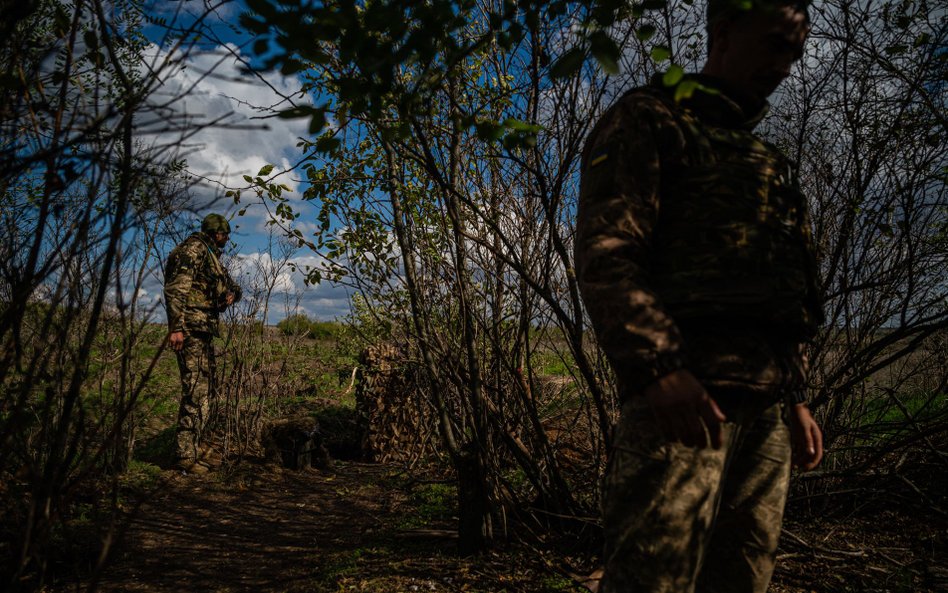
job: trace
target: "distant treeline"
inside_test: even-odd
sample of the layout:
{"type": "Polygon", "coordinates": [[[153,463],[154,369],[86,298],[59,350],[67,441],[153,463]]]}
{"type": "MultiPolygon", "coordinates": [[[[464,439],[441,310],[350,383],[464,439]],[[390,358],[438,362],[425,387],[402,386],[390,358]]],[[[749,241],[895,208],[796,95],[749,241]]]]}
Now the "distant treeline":
{"type": "Polygon", "coordinates": [[[321,321],[311,318],[305,314],[295,314],[284,319],[277,323],[277,327],[283,335],[306,337],[317,339],[326,338],[335,338],[339,336],[344,329],[341,323],[333,321],[321,321]]]}

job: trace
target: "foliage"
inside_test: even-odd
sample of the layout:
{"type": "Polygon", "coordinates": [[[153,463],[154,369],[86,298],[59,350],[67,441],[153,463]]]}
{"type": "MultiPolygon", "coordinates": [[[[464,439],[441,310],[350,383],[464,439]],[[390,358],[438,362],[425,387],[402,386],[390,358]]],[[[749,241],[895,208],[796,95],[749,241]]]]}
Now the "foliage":
{"type": "MultiPolygon", "coordinates": [[[[304,73],[313,92],[331,99],[340,128],[304,144],[307,151],[331,151],[330,159],[314,159],[303,166],[311,185],[304,197],[320,205],[320,231],[311,246],[330,262],[312,280],[329,278],[350,284],[359,297],[360,328],[395,341],[423,371],[427,404],[439,411],[442,442],[459,473],[480,471],[483,539],[493,538],[489,525],[504,513],[503,507],[540,498],[555,512],[570,513],[578,510],[543,428],[541,389],[531,353],[537,347],[530,330],[537,321],[554,328],[560,338],[552,342],[575,362],[570,376],[580,384],[589,427],[587,471],[599,472],[613,397],[603,389],[601,362],[584,347],[584,324],[574,278],[570,274],[570,229],[576,159],[593,113],[614,90],[588,70],[567,81],[553,57],[570,52],[559,33],[578,20],[593,18],[581,6],[562,11],[555,4],[539,8],[539,23],[522,25],[523,37],[495,39],[491,6],[467,7],[463,28],[452,34],[457,48],[469,39],[485,39],[483,46],[459,50],[440,47],[429,64],[397,64],[391,82],[400,92],[372,98],[372,89],[355,97],[349,93],[356,54],[328,39],[320,48],[326,55],[304,73]],[[529,489],[513,490],[502,480],[510,463],[523,467],[529,489]],[[438,82],[429,86],[431,71],[437,71],[438,82]]],[[[655,72],[653,59],[632,57],[624,81],[655,72]]],[[[280,40],[284,46],[298,42],[290,29],[280,40]]],[[[633,27],[619,30],[625,40],[635,39],[633,27]]],[[[595,500],[595,494],[583,492],[583,500],[595,500]]],[[[529,19],[529,9],[516,17],[529,19]]]]}
{"type": "Polygon", "coordinates": [[[102,500],[101,525],[82,546],[94,580],[113,540],[109,525],[120,502],[118,477],[131,466],[136,442],[156,395],[148,381],[159,363],[166,333],[150,323],[155,304],[141,299],[146,279],[153,274],[160,254],[180,235],[179,221],[190,183],[175,147],[147,142],[149,132],[186,129],[166,107],[176,99],[168,94],[155,103],[152,98],[173,65],[149,60],[142,30],[142,4],[137,0],[36,1],[5,5],[0,44],[0,254],[0,486],[0,545],[6,552],[0,560],[0,588],[43,589],[51,560],[70,522],[83,515],[80,495],[102,500]]]}
{"type": "MultiPolygon", "coordinates": [[[[364,3],[337,1],[314,4],[298,0],[248,0],[249,10],[240,21],[255,37],[253,51],[264,59],[266,68],[278,68],[285,74],[295,74],[336,62],[332,99],[318,107],[294,107],[283,112],[282,117],[309,117],[311,134],[325,132],[314,145],[317,150],[331,152],[343,144],[334,130],[326,130],[329,114],[343,125],[350,117],[378,121],[398,114],[397,120],[382,132],[387,140],[405,139],[412,133],[409,120],[430,112],[429,98],[440,92],[477,54],[489,49],[510,55],[553,22],[570,21],[571,38],[567,43],[557,42],[538,48],[537,63],[555,79],[567,78],[579,72],[591,57],[606,74],[619,74],[625,33],[630,27],[640,44],[651,42],[660,28],[648,17],[668,10],[674,2],[655,0],[632,4],[619,0],[595,0],[581,4],[562,0],[543,1],[527,0],[480,3],[467,0],[460,2],[445,0],[425,1],[381,0],[364,3]],[[406,79],[405,69],[418,69],[418,75],[406,79]],[[484,26],[471,28],[476,21],[484,26]]],[[[537,130],[531,119],[499,118],[486,113],[465,115],[458,123],[484,139],[502,139],[507,148],[531,143],[537,130]]],[[[672,56],[667,39],[649,49],[657,63],[672,56]]]]}
{"type": "MultiPolygon", "coordinates": [[[[345,282],[359,294],[363,314],[386,323],[386,333],[423,372],[431,405],[439,410],[441,439],[461,481],[472,471],[482,511],[481,532],[490,540],[490,515],[533,494],[563,514],[579,512],[575,496],[595,481],[615,412],[614,387],[597,351],[590,345],[572,271],[571,246],[579,151],[589,126],[620,91],[658,74],[680,94],[684,71],[699,68],[705,42],[701,17],[689,2],[645,2],[627,12],[617,3],[433,3],[305,4],[259,0],[243,22],[258,35],[271,63],[301,73],[324,104],[312,120],[305,198],[320,205],[318,237],[309,246],[331,261],[314,279],[345,282]],[[575,384],[579,424],[588,430],[586,481],[567,482],[549,443],[536,381],[539,371],[566,371],[575,384]],[[529,330],[537,322],[556,329],[560,336],[550,342],[565,364],[554,369],[529,330]],[[503,483],[513,464],[521,469],[530,486],[526,493],[503,483]],[[603,69],[586,67],[590,52],[603,69]],[[328,114],[337,125],[323,129],[328,114]]],[[[812,200],[815,231],[824,257],[824,283],[831,323],[814,349],[814,404],[826,420],[830,444],[858,424],[858,410],[877,395],[850,396],[912,360],[889,389],[898,394],[913,371],[932,377],[924,392],[933,397],[944,391],[937,351],[921,346],[946,328],[944,213],[945,32],[925,2],[886,2],[879,11],[841,1],[812,7],[815,42],[762,130],[801,164],[801,180],[812,200]]],[[[928,430],[905,415],[903,426],[921,440],[928,430]]]]}
{"type": "Polygon", "coordinates": [[[337,338],[342,331],[341,325],[334,322],[329,322],[312,319],[305,314],[293,314],[283,319],[277,323],[277,327],[284,335],[306,337],[317,339],[337,338]]]}
{"type": "MultiPolygon", "coordinates": [[[[948,166],[948,131],[944,115],[948,100],[948,30],[932,5],[925,2],[879,2],[869,6],[843,2],[825,2],[813,7],[814,27],[805,65],[792,76],[766,130],[800,165],[801,180],[810,198],[814,230],[821,256],[828,325],[812,349],[812,400],[819,409],[831,452],[822,469],[827,488],[833,488],[833,476],[858,477],[892,470],[886,459],[898,451],[922,461],[948,429],[948,412],[939,403],[946,389],[944,334],[948,328],[948,286],[944,281],[948,251],[943,232],[948,201],[944,172],[948,166]]],[[[820,485],[811,479],[806,485],[811,493],[820,485]]]]}

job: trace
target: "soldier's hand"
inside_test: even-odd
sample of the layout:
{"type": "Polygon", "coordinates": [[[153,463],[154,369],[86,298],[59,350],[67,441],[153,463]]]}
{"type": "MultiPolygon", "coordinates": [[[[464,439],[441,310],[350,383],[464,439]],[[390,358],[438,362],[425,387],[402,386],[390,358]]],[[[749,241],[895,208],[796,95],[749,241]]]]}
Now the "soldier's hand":
{"type": "Polygon", "coordinates": [[[169,345],[172,350],[176,352],[182,350],[184,345],[185,337],[183,332],[177,331],[179,332],[172,332],[169,336],[169,345]]]}
{"type": "Polygon", "coordinates": [[[704,448],[710,445],[716,449],[722,446],[722,436],[721,423],[727,419],[716,403],[693,375],[688,371],[682,369],[663,376],[648,386],[644,392],[661,430],[669,441],[680,441],[683,445],[704,448]]]}
{"type": "Polygon", "coordinates": [[[226,295],[225,300],[226,306],[228,306],[232,305],[235,301],[235,294],[229,291],[226,295]]]}
{"type": "Polygon", "coordinates": [[[793,462],[795,466],[805,471],[811,470],[818,466],[823,456],[822,432],[818,424],[805,404],[795,404],[790,410],[788,416],[793,452],[793,462]]]}

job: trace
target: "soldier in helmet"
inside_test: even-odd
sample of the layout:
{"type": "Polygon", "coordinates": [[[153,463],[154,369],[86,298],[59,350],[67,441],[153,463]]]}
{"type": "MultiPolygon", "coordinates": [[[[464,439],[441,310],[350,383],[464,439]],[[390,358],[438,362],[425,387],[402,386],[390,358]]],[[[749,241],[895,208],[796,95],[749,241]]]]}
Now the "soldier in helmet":
{"type": "Polygon", "coordinates": [[[765,592],[771,578],[792,462],[804,469],[815,468],[822,456],[822,435],[805,402],[806,369],[805,348],[823,319],[805,198],[799,191],[795,163],[751,131],[767,111],[767,99],[802,54],[810,23],[805,2],[708,0],[709,57],[701,73],[684,78],[700,89],[682,99],[658,77],[651,85],[629,91],[609,109],[591,132],[583,154],[580,199],[577,216],[576,274],[599,343],[616,371],[622,407],[603,484],[604,570],[601,592],[765,592]]]}
{"type": "Polygon", "coordinates": [[[212,399],[215,395],[215,358],[212,339],[219,335],[219,314],[241,298],[241,288],[232,279],[220,260],[221,251],[229,240],[230,226],[226,218],[218,214],[209,214],[202,221],[201,232],[193,234],[173,249],[166,264],[164,292],[169,329],[169,346],[175,351],[182,382],[182,391],[175,440],[174,462],[177,468],[195,471],[207,468],[201,465],[202,433],[207,421],[212,399]]]}

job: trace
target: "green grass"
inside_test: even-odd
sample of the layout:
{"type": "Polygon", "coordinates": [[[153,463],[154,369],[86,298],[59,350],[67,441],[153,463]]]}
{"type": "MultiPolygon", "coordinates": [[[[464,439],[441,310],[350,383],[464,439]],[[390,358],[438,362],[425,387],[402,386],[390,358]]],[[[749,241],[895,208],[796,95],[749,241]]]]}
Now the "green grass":
{"type": "Polygon", "coordinates": [[[575,583],[571,580],[565,577],[551,575],[543,578],[542,583],[542,590],[551,593],[557,592],[576,591],[575,583]]]}
{"type": "Polygon", "coordinates": [[[899,423],[906,419],[906,412],[916,421],[923,422],[945,412],[948,407],[948,394],[934,394],[927,392],[918,391],[907,394],[897,394],[901,407],[894,402],[890,397],[880,395],[867,402],[865,417],[875,424],[882,424],[899,423]]]}
{"type": "Polygon", "coordinates": [[[137,459],[133,459],[129,464],[125,472],[121,477],[121,484],[124,489],[139,493],[146,493],[155,487],[159,482],[161,475],[161,468],[155,464],[137,459]]]}
{"type": "Polygon", "coordinates": [[[411,512],[404,513],[396,526],[400,529],[407,530],[421,528],[437,522],[450,520],[456,514],[457,506],[457,488],[455,483],[430,483],[421,485],[412,492],[408,502],[413,508],[411,512]]]}
{"type": "Polygon", "coordinates": [[[576,371],[571,360],[565,360],[558,352],[551,350],[540,350],[534,352],[531,361],[535,373],[539,375],[554,376],[570,376],[576,371]]]}
{"type": "Polygon", "coordinates": [[[144,441],[139,443],[134,452],[134,459],[141,463],[157,466],[168,462],[171,458],[174,445],[175,426],[170,426],[144,441]]]}

